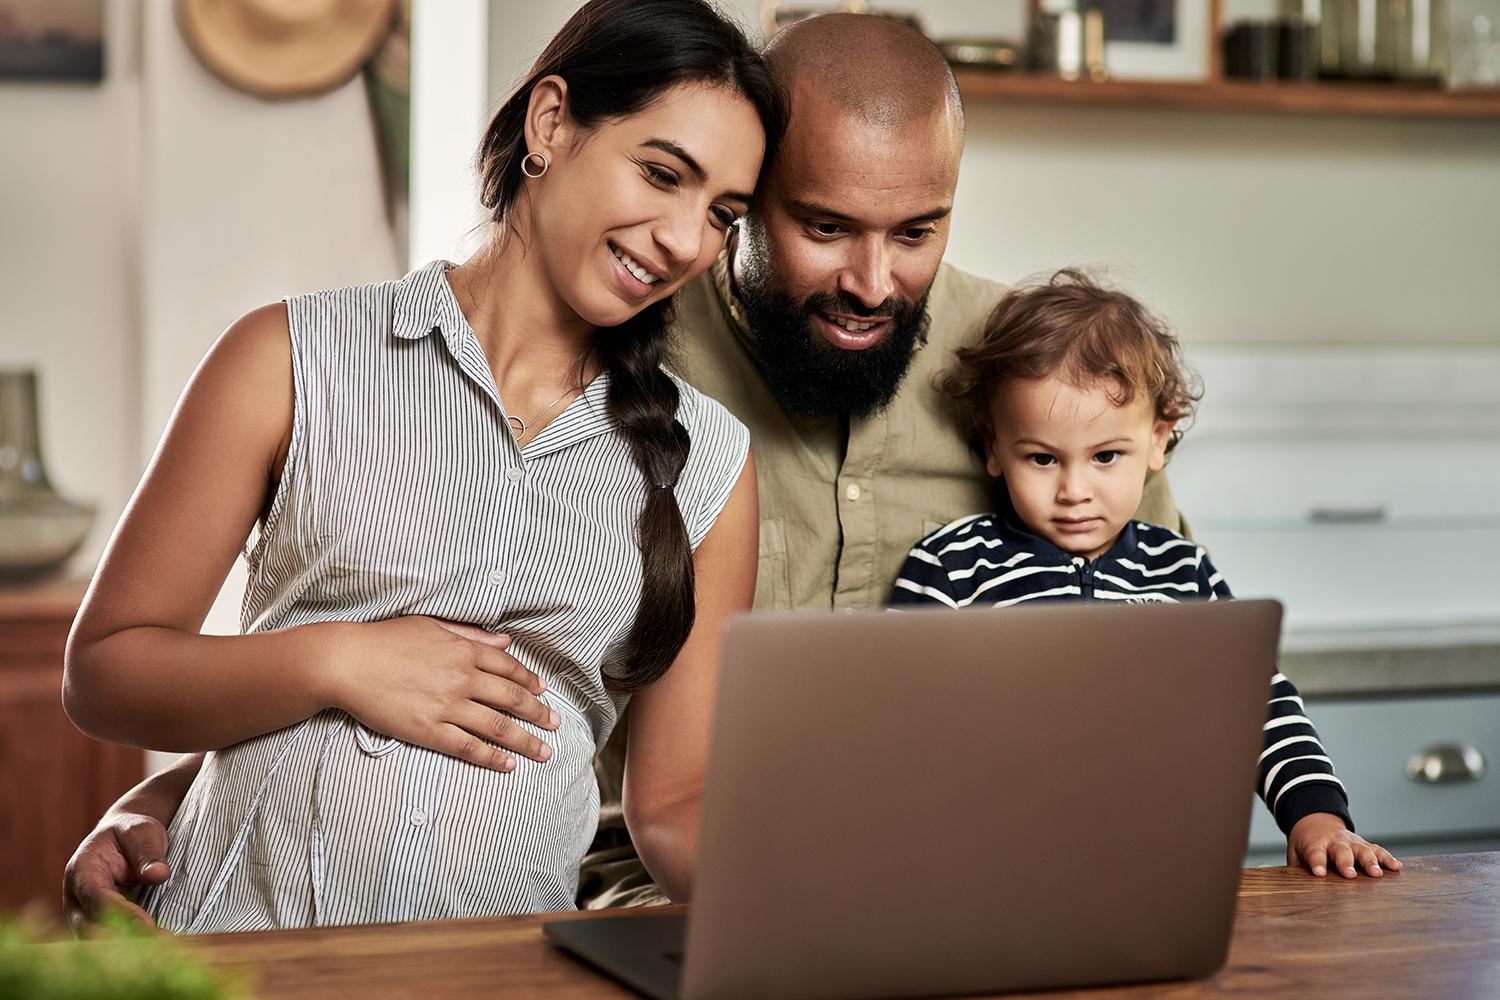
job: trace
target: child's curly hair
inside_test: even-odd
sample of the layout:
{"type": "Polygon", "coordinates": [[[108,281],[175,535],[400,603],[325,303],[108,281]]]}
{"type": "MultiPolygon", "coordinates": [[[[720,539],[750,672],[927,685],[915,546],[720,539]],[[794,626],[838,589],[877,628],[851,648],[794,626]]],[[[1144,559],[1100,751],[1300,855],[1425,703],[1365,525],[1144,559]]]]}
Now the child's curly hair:
{"type": "MultiPolygon", "coordinates": [[[[957,363],[940,377],[936,388],[954,401],[970,430],[972,447],[983,457],[994,432],[991,406],[997,386],[1009,379],[1038,380],[1054,376],[1078,387],[1106,380],[1115,386],[1109,397],[1115,405],[1128,405],[1140,391],[1153,401],[1156,419],[1185,421],[1203,393],[1197,376],[1185,367],[1179,342],[1163,323],[1129,295],[1106,286],[1082,269],[1069,268],[1058,271],[1045,281],[1015,287],[1002,297],[988,318],[978,344],[956,351],[957,363]]],[[[1184,432],[1180,422],[1166,444],[1170,453],[1184,432]]]]}

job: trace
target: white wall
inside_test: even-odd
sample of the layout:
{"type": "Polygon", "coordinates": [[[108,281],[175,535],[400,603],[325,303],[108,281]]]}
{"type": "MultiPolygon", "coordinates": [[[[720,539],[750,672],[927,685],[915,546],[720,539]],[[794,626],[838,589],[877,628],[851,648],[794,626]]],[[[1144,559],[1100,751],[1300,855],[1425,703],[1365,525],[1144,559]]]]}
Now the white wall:
{"type": "Polygon", "coordinates": [[[477,248],[485,236],[485,214],[480,204],[475,154],[488,120],[488,0],[415,0],[412,11],[410,232],[407,257],[413,269],[435,259],[463,261],[477,248]]]}
{"type": "Polygon", "coordinates": [[[1488,348],[1197,348],[1190,359],[1209,389],[1171,464],[1172,492],[1238,596],[1276,596],[1286,604],[1282,648],[1296,651],[1500,644],[1500,577],[1492,569],[1500,553],[1500,349],[1488,348]]]}
{"type": "Polygon", "coordinates": [[[140,81],[134,21],[120,3],[107,5],[108,76],[102,85],[0,82],[0,368],[34,367],[39,372],[42,449],[54,485],[67,496],[99,504],[98,520],[79,558],[80,565],[93,565],[133,486],[138,467],[138,334],[135,309],[133,232],[136,200],[140,81]]]}
{"type": "Polygon", "coordinates": [[[1500,283],[1495,280],[1500,223],[1500,121],[1450,121],[1189,113],[1163,111],[977,106],[968,107],[969,129],[948,259],[962,267],[1006,281],[1071,263],[1111,264],[1171,318],[1188,344],[1500,345],[1500,283]]]}
{"type": "Polygon", "coordinates": [[[182,42],[168,0],[147,0],[145,22],[146,145],[143,244],[143,451],[153,448],[188,377],[216,338],[239,314],[290,294],[386,279],[398,273],[392,236],[384,219],[375,137],[362,81],[357,78],[326,97],[270,102],[235,91],[205,70],[182,42]]]}

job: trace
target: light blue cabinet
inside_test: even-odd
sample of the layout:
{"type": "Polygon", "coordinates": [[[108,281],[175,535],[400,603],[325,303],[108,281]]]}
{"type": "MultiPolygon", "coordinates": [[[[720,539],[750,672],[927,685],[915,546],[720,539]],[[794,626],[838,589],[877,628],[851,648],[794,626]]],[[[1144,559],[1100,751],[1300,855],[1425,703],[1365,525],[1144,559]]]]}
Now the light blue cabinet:
{"type": "MultiPolygon", "coordinates": [[[[1358,832],[1387,846],[1402,845],[1397,855],[1423,854],[1422,845],[1500,838],[1500,778],[1494,771],[1500,764],[1500,692],[1419,696],[1306,699],[1308,711],[1348,792],[1358,832]],[[1415,780],[1407,774],[1411,757],[1439,747],[1472,747],[1483,757],[1485,768],[1480,777],[1439,781],[1415,780]]],[[[1286,843],[1267,809],[1257,802],[1250,831],[1250,852],[1280,852],[1286,843]]],[[[1458,762],[1450,753],[1446,762],[1450,779],[1458,762]]]]}

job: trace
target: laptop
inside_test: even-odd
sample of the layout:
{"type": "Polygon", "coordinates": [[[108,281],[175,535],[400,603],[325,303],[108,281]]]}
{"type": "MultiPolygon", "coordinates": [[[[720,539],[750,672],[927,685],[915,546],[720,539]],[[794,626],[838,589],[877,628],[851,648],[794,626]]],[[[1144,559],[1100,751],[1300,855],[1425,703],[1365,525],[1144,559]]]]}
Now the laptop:
{"type": "Polygon", "coordinates": [[[1282,614],[1274,600],[1116,606],[1052,604],[996,609],[741,616],[727,626],[692,901],[688,914],[636,913],[544,925],[550,940],[656,1000],[764,998],[842,1000],[973,994],[1201,977],[1220,969],[1226,957],[1282,614]]]}

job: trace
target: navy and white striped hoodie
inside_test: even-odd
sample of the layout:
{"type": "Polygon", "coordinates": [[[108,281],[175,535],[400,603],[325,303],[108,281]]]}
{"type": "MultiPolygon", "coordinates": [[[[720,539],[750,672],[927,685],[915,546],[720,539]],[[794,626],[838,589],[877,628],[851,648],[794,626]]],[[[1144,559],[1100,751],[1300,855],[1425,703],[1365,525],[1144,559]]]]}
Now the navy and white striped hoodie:
{"type": "MultiPolygon", "coordinates": [[[[958,519],[922,539],[911,551],[894,586],[891,605],[938,604],[951,608],[1008,606],[1028,601],[1123,602],[1131,603],[1231,599],[1232,593],[1199,544],[1163,527],[1131,520],[1109,551],[1091,561],[1064,551],[1026,529],[1001,489],[1003,510],[958,519]]],[[[1334,812],[1353,830],[1345,792],[1306,712],[1300,694],[1292,682],[1278,671],[1273,675],[1256,788],[1285,833],[1302,817],[1315,812],[1334,812]]]]}

